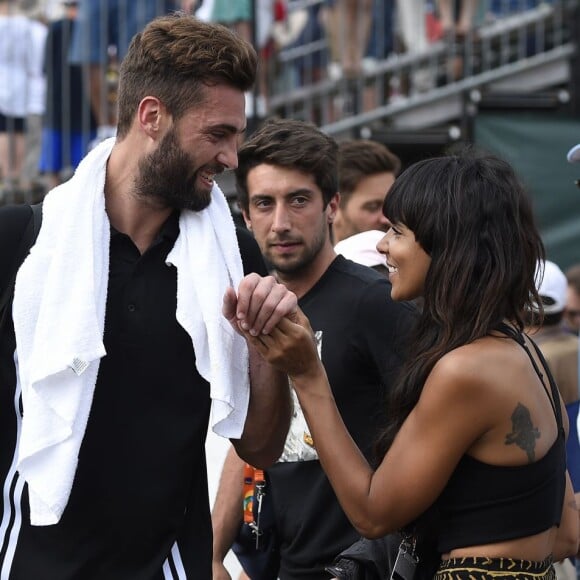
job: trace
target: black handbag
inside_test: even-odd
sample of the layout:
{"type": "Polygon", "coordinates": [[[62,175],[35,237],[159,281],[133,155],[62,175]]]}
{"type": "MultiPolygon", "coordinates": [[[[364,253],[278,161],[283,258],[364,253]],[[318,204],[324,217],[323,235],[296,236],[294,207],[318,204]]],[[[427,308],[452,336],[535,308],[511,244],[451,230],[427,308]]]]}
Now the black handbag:
{"type": "Polygon", "coordinates": [[[338,555],[331,566],[326,567],[326,571],[339,580],[388,580],[394,565],[402,538],[400,534],[395,533],[376,539],[361,538],[338,555]]]}
{"type": "Polygon", "coordinates": [[[401,541],[396,559],[390,575],[390,580],[430,580],[434,577],[441,560],[437,547],[438,539],[439,517],[435,508],[430,508],[413,523],[401,531],[401,541]]]}
{"type": "Polygon", "coordinates": [[[435,574],[440,562],[440,555],[437,549],[438,531],[438,515],[435,509],[431,508],[411,524],[401,531],[376,539],[361,538],[351,546],[339,554],[331,566],[325,569],[338,580],[431,580],[435,574]]]}

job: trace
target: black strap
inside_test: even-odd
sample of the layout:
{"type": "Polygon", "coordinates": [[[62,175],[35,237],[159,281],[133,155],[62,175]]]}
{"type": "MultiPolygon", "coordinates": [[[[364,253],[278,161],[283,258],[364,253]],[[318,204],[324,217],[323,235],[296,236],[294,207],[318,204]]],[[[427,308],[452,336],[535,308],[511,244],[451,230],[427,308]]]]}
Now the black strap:
{"type": "Polygon", "coordinates": [[[555,411],[558,428],[563,431],[563,426],[561,410],[559,390],[548,364],[542,352],[534,340],[529,337],[528,338],[535,350],[537,355],[541,362],[546,372],[551,388],[554,411],[555,411]]]}
{"type": "Polygon", "coordinates": [[[19,269],[35,242],[41,226],[42,218],[42,203],[31,205],[31,215],[18,249],[15,264],[15,268],[9,283],[0,297],[0,328],[3,328],[9,308],[13,301],[16,277],[19,269]]]}
{"type": "MultiPolygon", "coordinates": [[[[533,346],[536,353],[543,367],[549,382],[552,397],[548,397],[554,411],[559,432],[563,432],[563,427],[559,391],[548,364],[543,354],[538,346],[527,334],[526,337],[533,346]]],[[[528,347],[523,334],[511,326],[501,322],[497,327],[497,329],[515,340],[525,351],[530,359],[536,373],[540,379],[546,393],[548,393],[544,380],[544,375],[540,370],[528,347]]]]}

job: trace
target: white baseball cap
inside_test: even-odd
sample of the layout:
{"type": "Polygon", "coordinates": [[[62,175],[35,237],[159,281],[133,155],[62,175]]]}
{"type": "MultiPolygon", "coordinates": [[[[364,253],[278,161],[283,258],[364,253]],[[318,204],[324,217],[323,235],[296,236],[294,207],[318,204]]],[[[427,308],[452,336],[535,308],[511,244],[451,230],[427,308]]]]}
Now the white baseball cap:
{"type": "Polygon", "coordinates": [[[543,263],[539,262],[536,269],[536,284],[540,298],[549,300],[542,300],[545,314],[553,314],[561,312],[565,309],[567,298],[567,280],[565,275],[561,269],[552,261],[547,260],[543,263]]]}
{"type": "Polygon", "coordinates": [[[580,144],[578,144],[571,149],[570,149],[567,155],[567,158],[568,162],[572,163],[576,163],[580,162],[580,144]]]}

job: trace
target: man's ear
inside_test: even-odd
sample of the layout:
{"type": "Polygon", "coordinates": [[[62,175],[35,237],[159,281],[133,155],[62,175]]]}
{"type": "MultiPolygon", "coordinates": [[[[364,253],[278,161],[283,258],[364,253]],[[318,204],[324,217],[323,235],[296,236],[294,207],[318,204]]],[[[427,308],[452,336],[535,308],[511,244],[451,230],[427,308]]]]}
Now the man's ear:
{"type": "Polygon", "coordinates": [[[340,198],[340,194],[337,192],[330,200],[327,205],[326,210],[328,224],[332,224],[335,220],[336,216],[339,206],[340,198]]]}
{"type": "Polygon", "coordinates": [[[170,121],[169,116],[164,106],[158,98],[151,96],[145,96],[139,104],[137,114],[139,123],[143,131],[150,137],[156,140],[159,136],[164,134],[164,131],[159,131],[170,121]]]}
{"type": "Polygon", "coordinates": [[[241,210],[243,218],[247,228],[251,231],[252,229],[251,220],[246,210],[243,209],[241,210]]]}

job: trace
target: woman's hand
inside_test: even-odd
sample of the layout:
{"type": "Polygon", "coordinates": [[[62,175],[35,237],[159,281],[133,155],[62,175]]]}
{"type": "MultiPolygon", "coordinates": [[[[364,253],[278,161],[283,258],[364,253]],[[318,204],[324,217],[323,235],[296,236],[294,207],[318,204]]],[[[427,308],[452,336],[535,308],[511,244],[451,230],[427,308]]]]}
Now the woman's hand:
{"type": "Polygon", "coordinates": [[[292,379],[317,374],[322,364],[319,358],[315,338],[308,319],[299,308],[291,316],[282,318],[275,328],[271,330],[269,334],[254,336],[246,334],[247,338],[263,358],[279,370],[287,374],[292,379]]]}

